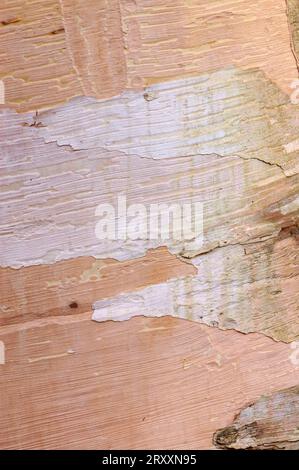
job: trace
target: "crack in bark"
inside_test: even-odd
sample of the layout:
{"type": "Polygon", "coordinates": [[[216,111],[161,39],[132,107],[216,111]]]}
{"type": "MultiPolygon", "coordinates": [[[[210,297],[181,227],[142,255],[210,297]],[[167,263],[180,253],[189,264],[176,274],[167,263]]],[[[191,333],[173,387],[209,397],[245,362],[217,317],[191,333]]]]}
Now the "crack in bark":
{"type": "MultiPolygon", "coordinates": [[[[258,157],[245,157],[239,154],[227,155],[223,155],[216,153],[205,153],[207,154],[199,153],[195,153],[193,154],[189,153],[185,156],[179,156],[175,157],[167,158],[168,161],[175,160],[183,160],[188,158],[197,157],[215,157],[220,159],[231,158],[238,158],[244,161],[257,161],[266,164],[266,165],[278,168],[283,174],[284,177],[289,177],[294,176],[285,173],[283,166],[278,163],[270,162],[258,157]]],[[[70,144],[61,144],[56,140],[50,141],[52,140],[47,141],[43,136],[44,143],[47,144],[55,143],[59,148],[66,148],[74,152],[79,151],[85,151],[97,149],[100,150],[110,151],[109,148],[100,146],[99,147],[81,148],[75,148],[70,144]]],[[[136,158],[151,160],[166,160],[166,158],[156,158],[149,156],[145,155],[133,154],[135,155],[128,154],[122,150],[117,149],[113,149],[121,154],[125,155],[129,158],[138,157],[136,158]]]]}
{"type": "Polygon", "coordinates": [[[252,245],[265,242],[269,240],[272,240],[278,238],[280,233],[283,229],[278,229],[274,234],[267,237],[260,238],[251,240],[252,241],[229,243],[218,243],[218,245],[206,250],[206,251],[199,252],[191,255],[186,255],[183,253],[179,253],[178,256],[183,259],[190,260],[197,257],[210,253],[219,249],[231,246],[243,246],[252,245]]]}

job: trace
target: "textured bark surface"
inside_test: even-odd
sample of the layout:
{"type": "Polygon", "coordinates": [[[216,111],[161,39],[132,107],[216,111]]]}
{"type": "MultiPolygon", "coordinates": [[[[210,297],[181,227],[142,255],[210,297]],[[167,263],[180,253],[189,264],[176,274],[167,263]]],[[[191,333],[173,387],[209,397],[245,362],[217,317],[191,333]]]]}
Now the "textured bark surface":
{"type": "Polygon", "coordinates": [[[299,95],[298,90],[299,8],[296,0],[3,0],[0,7],[0,147],[1,151],[0,234],[0,448],[60,449],[123,448],[190,449],[214,448],[298,448],[299,310],[298,216],[299,208],[299,95]],[[203,236],[180,240],[159,238],[100,240],[96,237],[97,205],[108,203],[116,205],[118,194],[127,197],[127,204],[202,203],[203,213],[203,236]]]}
{"type": "Polygon", "coordinates": [[[233,331],[223,331],[194,323],[170,318],[153,319],[135,318],[128,322],[99,324],[90,321],[90,312],[79,316],[49,319],[2,327],[1,336],[7,347],[7,363],[1,374],[1,420],[0,439],[2,448],[124,449],[129,448],[186,449],[211,448],[213,433],[231,423],[237,411],[263,394],[299,383],[299,369],[293,366],[289,358],[291,349],[285,343],[276,343],[262,335],[242,335],[233,331]]]}
{"type": "Polygon", "coordinates": [[[286,0],[287,8],[287,14],[291,36],[291,47],[295,57],[297,64],[297,68],[298,66],[299,48],[299,5],[297,1],[295,0],[286,0]]]}
{"type": "Polygon", "coordinates": [[[299,336],[299,297],[297,288],[299,272],[298,253],[298,229],[294,234],[289,233],[286,238],[257,243],[231,246],[214,250],[208,254],[193,258],[192,262],[198,271],[197,275],[172,280],[129,293],[96,302],[94,306],[93,319],[98,321],[127,319],[140,314],[151,317],[169,315],[200,322],[226,329],[232,328],[245,333],[259,331],[279,341],[292,342],[299,336]]]}
{"type": "Polygon", "coordinates": [[[161,281],[166,281],[170,278],[181,277],[196,274],[196,268],[179,260],[164,248],[148,251],[147,255],[132,261],[120,262],[113,260],[96,260],[91,257],[83,257],[48,265],[32,266],[25,269],[17,269],[5,268],[0,269],[0,283],[3,289],[1,298],[2,304],[2,314],[0,320],[1,326],[36,320],[54,316],[77,315],[91,310],[91,303],[108,295],[114,296],[121,292],[137,289],[161,281]]]}
{"type": "Polygon", "coordinates": [[[254,403],[242,410],[232,425],[225,428],[217,432],[214,436],[214,443],[221,448],[238,449],[254,449],[265,450],[269,449],[282,450],[299,450],[299,431],[298,427],[299,419],[299,386],[290,388],[276,392],[269,396],[261,397],[254,403]]]}
{"type": "Polygon", "coordinates": [[[72,97],[83,95],[102,98],[120,93],[126,87],[137,89],[157,81],[163,81],[219,69],[233,64],[244,69],[258,67],[283,90],[288,92],[290,83],[296,76],[296,67],[290,46],[285,0],[260,0],[253,2],[246,0],[225,2],[221,0],[210,2],[203,0],[108,0],[40,0],[36,1],[14,0],[3,0],[0,9],[0,39],[3,49],[1,55],[0,74],[6,86],[6,102],[21,110],[33,110],[52,106],[72,97]]]}

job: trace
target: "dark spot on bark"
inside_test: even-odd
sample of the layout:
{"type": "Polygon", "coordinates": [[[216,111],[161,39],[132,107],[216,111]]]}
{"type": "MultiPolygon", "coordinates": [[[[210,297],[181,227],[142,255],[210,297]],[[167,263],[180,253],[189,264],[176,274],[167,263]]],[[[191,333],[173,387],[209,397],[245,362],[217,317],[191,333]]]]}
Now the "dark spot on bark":
{"type": "Polygon", "coordinates": [[[13,18],[6,20],[2,20],[1,23],[2,26],[6,26],[12,24],[18,23],[22,20],[19,18],[13,18]]]}
{"type": "Polygon", "coordinates": [[[75,302],[71,302],[69,305],[69,306],[71,309],[75,309],[78,308],[78,303],[74,301],[75,302]]]}
{"type": "Polygon", "coordinates": [[[55,35],[63,32],[66,30],[62,27],[61,28],[54,30],[50,32],[51,35],[55,35]]]}

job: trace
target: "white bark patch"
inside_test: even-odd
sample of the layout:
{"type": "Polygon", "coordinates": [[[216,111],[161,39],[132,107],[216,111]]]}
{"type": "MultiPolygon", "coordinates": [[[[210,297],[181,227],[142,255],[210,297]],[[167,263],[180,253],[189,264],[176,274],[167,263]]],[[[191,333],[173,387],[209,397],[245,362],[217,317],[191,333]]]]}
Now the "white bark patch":
{"type": "Polygon", "coordinates": [[[299,323],[298,319],[299,295],[296,289],[299,279],[298,247],[295,239],[291,237],[279,241],[271,240],[265,242],[242,246],[240,245],[223,247],[197,257],[191,260],[198,270],[198,275],[174,279],[133,292],[122,294],[110,299],[99,300],[95,303],[92,319],[97,321],[124,320],[140,315],[155,317],[166,315],[203,323],[223,329],[235,329],[245,333],[260,332],[279,341],[290,342],[299,337],[299,323]]]}
{"type": "Polygon", "coordinates": [[[291,201],[298,190],[298,176],[285,178],[280,166],[292,173],[294,154],[283,155],[282,144],[294,134],[297,107],[288,104],[284,95],[259,72],[247,72],[231,69],[207,75],[153,86],[147,93],[155,93],[155,99],[149,101],[139,92],[128,92],[119,97],[101,101],[85,98],[76,99],[58,109],[35,115],[17,114],[7,109],[1,110],[0,133],[3,172],[1,198],[1,266],[17,267],[49,263],[80,256],[90,256],[123,260],[143,256],[148,249],[166,245],[172,253],[192,257],[216,247],[268,238],[278,233],[281,227],[294,222],[296,215],[281,212],[286,200],[291,201]],[[100,204],[116,204],[116,196],[120,193],[125,194],[129,204],[176,203],[204,203],[204,240],[156,240],[97,240],[95,233],[96,222],[95,209],[100,204]],[[274,204],[278,215],[273,218],[267,211],[274,204]],[[276,124],[270,125],[270,120],[275,116],[276,124]]]}
{"type": "Polygon", "coordinates": [[[288,98],[259,70],[243,71],[231,68],[192,78],[178,80],[154,85],[141,92],[128,91],[112,99],[97,101],[91,98],[75,99],[54,111],[42,113],[42,119],[46,127],[39,132],[47,142],[56,141],[58,145],[71,145],[73,149],[92,148],[102,148],[121,151],[128,154],[157,159],[215,153],[222,156],[237,155],[243,158],[256,159],[281,167],[288,175],[293,174],[297,156],[291,149],[287,155],[282,150],[293,140],[298,137],[298,125],[295,118],[299,118],[298,106],[291,104],[288,98]],[[149,95],[156,98],[149,101],[149,95]]]}

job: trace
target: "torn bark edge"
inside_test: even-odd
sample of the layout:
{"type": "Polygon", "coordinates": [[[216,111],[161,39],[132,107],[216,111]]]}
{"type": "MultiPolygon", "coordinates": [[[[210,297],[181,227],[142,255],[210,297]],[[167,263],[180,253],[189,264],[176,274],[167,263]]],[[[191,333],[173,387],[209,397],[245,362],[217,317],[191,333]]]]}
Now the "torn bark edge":
{"type": "MultiPolygon", "coordinates": [[[[296,418],[299,411],[298,407],[299,395],[299,384],[289,388],[276,391],[266,395],[263,395],[253,402],[243,407],[235,416],[232,424],[218,430],[213,435],[212,443],[215,447],[222,450],[299,450],[299,434],[295,439],[291,434],[289,440],[285,434],[289,424],[288,419],[295,415],[294,423],[296,423],[296,418]],[[263,442],[263,438],[269,441],[269,436],[267,436],[267,424],[270,431],[274,422],[277,433],[277,419],[275,419],[275,411],[278,414],[282,425],[281,440],[278,440],[276,435],[271,442],[263,442]],[[290,406],[287,415],[282,414],[276,402],[278,395],[290,406]],[[241,424],[242,418],[242,413],[249,409],[252,409],[253,420],[248,423],[241,424]],[[255,414],[258,410],[258,406],[260,401],[266,401],[265,412],[261,411],[259,416],[254,419],[255,414]],[[284,419],[288,425],[283,427],[284,419]],[[240,441],[238,445],[234,446],[237,442],[239,438],[240,441]],[[256,445],[252,445],[254,440],[256,440],[256,445]],[[257,404],[257,410],[253,410],[257,404]],[[261,422],[258,421],[261,417],[261,422]]],[[[299,429],[295,426],[294,432],[299,429]]],[[[294,430],[290,430],[290,435],[293,431],[294,430]]]]}

